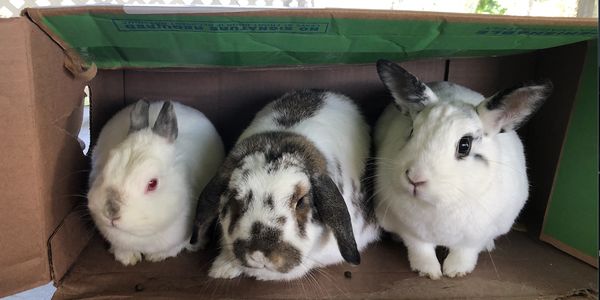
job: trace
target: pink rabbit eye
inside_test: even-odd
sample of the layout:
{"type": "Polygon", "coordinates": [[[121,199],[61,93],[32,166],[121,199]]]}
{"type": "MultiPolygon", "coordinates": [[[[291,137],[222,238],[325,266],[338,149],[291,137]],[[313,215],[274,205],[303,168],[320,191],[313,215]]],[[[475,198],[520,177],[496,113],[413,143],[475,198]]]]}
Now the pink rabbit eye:
{"type": "Polygon", "coordinates": [[[149,192],[153,191],[157,188],[158,184],[158,180],[155,178],[154,178],[150,180],[147,185],[147,192],[149,192]]]}

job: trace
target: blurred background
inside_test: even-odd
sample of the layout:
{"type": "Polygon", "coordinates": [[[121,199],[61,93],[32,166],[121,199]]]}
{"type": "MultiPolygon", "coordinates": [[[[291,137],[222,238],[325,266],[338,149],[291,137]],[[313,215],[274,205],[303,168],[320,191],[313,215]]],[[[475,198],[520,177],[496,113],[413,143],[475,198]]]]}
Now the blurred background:
{"type": "Polygon", "coordinates": [[[175,6],[222,6],[245,7],[290,8],[344,8],[405,10],[489,14],[523,16],[587,17],[598,17],[598,0],[450,0],[432,0],[428,1],[418,0],[0,0],[0,17],[16,17],[23,8],[30,7],[84,5],[152,5],[175,6]]]}

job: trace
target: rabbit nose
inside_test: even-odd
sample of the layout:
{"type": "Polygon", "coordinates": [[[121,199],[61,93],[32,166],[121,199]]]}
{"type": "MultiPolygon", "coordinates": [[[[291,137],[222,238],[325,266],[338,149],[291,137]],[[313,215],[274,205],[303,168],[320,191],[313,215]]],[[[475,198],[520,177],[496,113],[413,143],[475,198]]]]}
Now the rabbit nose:
{"type": "Polygon", "coordinates": [[[251,267],[258,268],[263,268],[267,262],[267,258],[265,256],[262,251],[255,251],[250,254],[246,254],[246,259],[248,263],[251,267]]]}
{"type": "Polygon", "coordinates": [[[412,185],[416,188],[418,186],[424,185],[427,181],[421,174],[416,174],[409,169],[407,169],[405,173],[408,181],[412,185]]]}
{"type": "Polygon", "coordinates": [[[121,219],[119,218],[121,217],[114,217],[112,218],[111,219],[111,224],[114,228],[115,225],[115,222],[121,219]]]}

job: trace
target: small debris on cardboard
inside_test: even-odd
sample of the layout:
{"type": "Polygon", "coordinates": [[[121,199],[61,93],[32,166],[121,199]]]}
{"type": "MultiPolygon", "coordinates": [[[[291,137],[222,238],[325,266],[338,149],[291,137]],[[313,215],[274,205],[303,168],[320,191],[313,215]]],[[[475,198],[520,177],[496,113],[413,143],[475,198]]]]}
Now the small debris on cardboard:
{"type": "Polygon", "coordinates": [[[344,277],[350,279],[352,278],[352,272],[350,271],[345,271],[344,273],[344,277]]]}
{"type": "Polygon", "coordinates": [[[135,290],[136,292],[140,292],[144,290],[145,289],[143,285],[141,284],[136,284],[135,286],[135,290]]]}

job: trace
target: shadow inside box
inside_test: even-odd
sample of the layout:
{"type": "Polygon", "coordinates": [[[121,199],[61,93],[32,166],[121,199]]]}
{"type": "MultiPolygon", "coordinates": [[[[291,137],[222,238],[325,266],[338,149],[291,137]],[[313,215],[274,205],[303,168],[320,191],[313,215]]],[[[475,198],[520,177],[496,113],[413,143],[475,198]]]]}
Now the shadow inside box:
{"type": "Polygon", "coordinates": [[[193,253],[187,252],[159,263],[141,262],[134,266],[126,267],[115,261],[107,249],[107,244],[98,236],[94,237],[59,287],[54,299],[80,298],[103,295],[110,298],[124,296],[215,299],[222,298],[257,299],[375,298],[456,297],[497,297],[506,296],[521,297],[558,296],[579,288],[597,288],[595,269],[547,245],[535,240],[520,232],[513,232],[498,239],[496,251],[480,253],[478,264],[473,273],[461,278],[444,278],[436,281],[421,277],[410,269],[405,248],[402,244],[387,238],[363,251],[361,265],[353,267],[345,263],[314,270],[302,279],[287,282],[259,281],[251,278],[213,279],[207,276],[208,270],[218,251],[213,242],[206,250],[193,253]]]}

